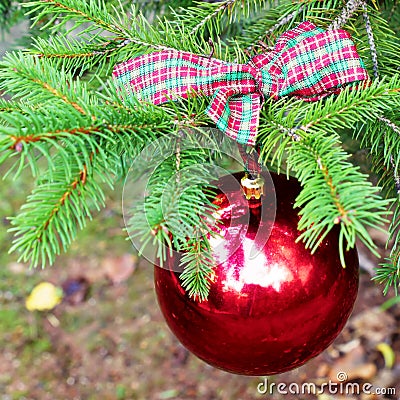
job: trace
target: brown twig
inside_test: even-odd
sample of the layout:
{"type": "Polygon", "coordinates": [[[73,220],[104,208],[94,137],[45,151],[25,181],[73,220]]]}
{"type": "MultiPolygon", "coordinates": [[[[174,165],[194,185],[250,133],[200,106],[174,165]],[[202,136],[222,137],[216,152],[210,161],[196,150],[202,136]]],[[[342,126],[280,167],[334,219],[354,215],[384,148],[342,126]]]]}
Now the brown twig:
{"type": "Polygon", "coordinates": [[[318,166],[322,173],[324,177],[324,179],[328,186],[330,190],[330,194],[333,200],[335,206],[339,212],[339,216],[335,218],[335,225],[343,221],[347,222],[348,216],[347,218],[348,212],[342,205],[340,201],[340,197],[337,192],[337,188],[333,183],[332,178],[327,167],[322,162],[321,158],[318,156],[317,161],[318,166]]]}
{"type": "Polygon", "coordinates": [[[236,2],[242,0],[226,0],[226,1],[222,3],[220,7],[217,8],[214,12],[210,14],[200,22],[191,30],[190,35],[193,35],[203,26],[210,20],[220,13],[224,11],[230,7],[236,2]]]}
{"type": "MultiPolygon", "coordinates": [[[[72,194],[77,188],[79,184],[85,185],[87,181],[87,164],[84,164],[82,170],[79,171],[78,175],[72,182],[67,189],[60,198],[60,199],[57,203],[53,208],[48,218],[43,225],[43,229],[38,237],[39,242],[40,241],[44,231],[47,229],[52,219],[56,216],[60,209],[65,203],[72,194]]],[[[90,162],[92,162],[94,156],[94,152],[92,152],[89,158],[90,162]]]]}
{"type": "Polygon", "coordinates": [[[40,141],[44,139],[55,139],[61,135],[59,134],[67,133],[71,135],[82,134],[90,134],[94,132],[98,132],[100,131],[99,127],[93,126],[89,127],[84,127],[76,128],[68,130],[57,130],[53,132],[50,132],[38,135],[16,136],[15,135],[9,136],[13,143],[9,148],[14,150],[18,148],[22,143],[26,143],[26,144],[40,141]]]}

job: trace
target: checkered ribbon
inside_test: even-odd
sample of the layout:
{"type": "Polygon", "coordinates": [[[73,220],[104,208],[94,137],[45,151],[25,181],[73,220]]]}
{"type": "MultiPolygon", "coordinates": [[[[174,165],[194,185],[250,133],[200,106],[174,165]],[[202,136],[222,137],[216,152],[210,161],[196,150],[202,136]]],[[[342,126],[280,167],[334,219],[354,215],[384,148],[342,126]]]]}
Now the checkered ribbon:
{"type": "Polygon", "coordinates": [[[255,145],[260,112],[264,98],[270,97],[275,98],[290,95],[309,101],[316,101],[331,93],[337,93],[347,84],[368,79],[367,73],[349,34],[342,29],[324,31],[309,22],[304,22],[280,36],[271,52],[256,55],[246,64],[236,64],[175,50],[167,50],[144,55],[129,60],[115,66],[113,74],[117,87],[122,97],[134,95],[142,100],[149,101],[157,105],[180,97],[187,98],[194,93],[212,97],[206,112],[217,127],[241,144],[255,145]]]}

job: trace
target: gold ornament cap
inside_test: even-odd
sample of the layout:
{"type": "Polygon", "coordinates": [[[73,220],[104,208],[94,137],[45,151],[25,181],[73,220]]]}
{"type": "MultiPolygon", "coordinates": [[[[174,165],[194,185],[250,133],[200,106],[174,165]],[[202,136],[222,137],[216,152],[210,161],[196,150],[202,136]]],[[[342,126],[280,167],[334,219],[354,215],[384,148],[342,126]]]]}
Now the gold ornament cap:
{"type": "Polygon", "coordinates": [[[264,188],[265,180],[258,173],[257,178],[253,179],[248,176],[247,172],[244,177],[241,179],[241,183],[243,191],[244,194],[247,200],[254,199],[259,200],[264,193],[264,188]]]}

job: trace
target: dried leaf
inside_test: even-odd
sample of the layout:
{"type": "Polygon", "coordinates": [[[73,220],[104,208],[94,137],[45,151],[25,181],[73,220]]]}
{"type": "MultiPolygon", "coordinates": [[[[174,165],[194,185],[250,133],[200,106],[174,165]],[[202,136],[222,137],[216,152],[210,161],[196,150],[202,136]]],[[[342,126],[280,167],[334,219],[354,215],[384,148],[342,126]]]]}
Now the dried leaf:
{"type": "Polygon", "coordinates": [[[121,283],[127,280],[132,274],[136,268],[137,258],[131,254],[125,254],[119,257],[108,257],[103,260],[102,265],[105,275],[113,284],[121,283]]]}

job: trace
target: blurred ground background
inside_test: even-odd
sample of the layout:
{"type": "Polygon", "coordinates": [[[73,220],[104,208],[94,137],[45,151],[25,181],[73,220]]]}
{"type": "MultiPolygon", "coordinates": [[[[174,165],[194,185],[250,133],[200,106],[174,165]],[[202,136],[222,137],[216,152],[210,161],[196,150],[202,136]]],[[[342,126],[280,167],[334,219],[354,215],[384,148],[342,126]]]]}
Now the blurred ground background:
{"type": "MultiPolygon", "coordinates": [[[[360,246],[361,277],[359,295],[353,314],[341,335],[325,352],[302,367],[292,372],[268,378],[269,383],[294,383],[313,382],[320,385],[331,380],[335,382],[338,372],[346,372],[349,382],[368,383],[393,393],[384,395],[362,394],[354,396],[329,394],[303,395],[261,394],[256,388],[265,378],[236,376],[214,369],[187,352],[169,331],[158,308],[153,288],[152,266],[134,255],[133,248],[124,236],[121,203],[122,185],[109,195],[108,205],[78,238],[67,255],[60,257],[54,266],[45,270],[29,270],[27,266],[16,261],[16,256],[7,254],[11,241],[7,216],[15,215],[30,189],[30,177],[27,175],[16,181],[10,177],[0,183],[0,400],[61,400],[108,400],[137,399],[141,400],[186,399],[212,400],[285,399],[400,399],[400,304],[392,294],[382,297],[382,288],[369,281],[377,261],[360,246]],[[71,293],[65,300],[51,312],[29,312],[25,307],[25,300],[35,285],[43,281],[49,281],[71,293]]],[[[26,26],[22,24],[0,40],[0,57],[26,26]]],[[[383,249],[386,238],[378,232],[372,232],[376,241],[383,249]]],[[[1,176],[5,169],[0,169],[1,176]]]]}
{"type": "MultiPolygon", "coordinates": [[[[1,183],[0,198],[1,220],[0,247],[0,399],[58,400],[71,399],[161,399],[207,399],[242,400],[263,398],[286,399],[296,398],[345,399],[351,396],[318,395],[293,396],[276,393],[272,396],[258,394],[257,387],[263,378],[235,376],[210,367],[186,351],[169,331],[159,311],[153,288],[152,267],[149,263],[134,256],[130,242],[125,240],[120,200],[121,188],[110,194],[108,205],[79,237],[68,254],[60,257],[54,266],[45,270],[30,270],[7,253],[11,239],[6,230],[10,222],[4,217],[15,214],[29,188],[28,178],[14,182],[9,179],[1,183]],[[72,293],[51,312],[29,312],[25,307],[25,300],[35,285],[43,281],[49,281],[72,293]]],[[[365,395],[353,396],[362,399],[398,399],[400,395],[400,307],[391,296],[384,298],[379,287],[373,284],[367,271],[374,262],[360,249],[363,268],[358,299],[352,316],[341,335],[327,351],[295,371],[269,378],[269,382],[314,382],[318,384],[336,380],[337,372],[345,372],[350,382],[369,383],[377,387],[396,388],[396,394],[383,396],[365,395]]],[[[382,242],[383,238],[376,234],[375,239],[382,242]]]]}

